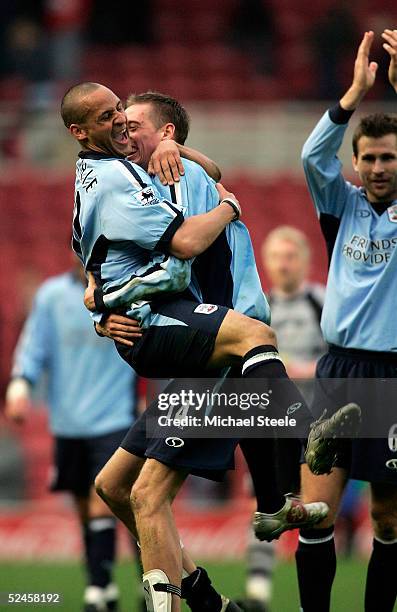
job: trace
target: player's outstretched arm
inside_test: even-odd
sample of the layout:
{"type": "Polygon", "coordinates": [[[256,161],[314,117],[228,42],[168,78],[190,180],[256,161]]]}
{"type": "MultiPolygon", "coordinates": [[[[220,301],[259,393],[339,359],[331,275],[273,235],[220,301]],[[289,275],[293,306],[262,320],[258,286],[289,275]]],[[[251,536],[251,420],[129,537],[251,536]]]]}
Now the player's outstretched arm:
{"type": "Polygon", "coordinates": [[[389,81],[392,86],[397,94],[397,30],[384,29],[382,36],[385,41],[383,44],[383,48],[387,51],[390,56],[390,62],[388,71],[388,75],[389,81]]]}
{"type": "Polygon", "coordinates": [[[369,60],[369,56],[374,36],[374,31],[369,31],[365,33],[358,50],[354,66],[354,71],[353,80],[351,86],[340,100],[340,104],[343,109],[352,111],[356,109],[369,90],[373,85],[375,81],[378,64],[369,60]]]}

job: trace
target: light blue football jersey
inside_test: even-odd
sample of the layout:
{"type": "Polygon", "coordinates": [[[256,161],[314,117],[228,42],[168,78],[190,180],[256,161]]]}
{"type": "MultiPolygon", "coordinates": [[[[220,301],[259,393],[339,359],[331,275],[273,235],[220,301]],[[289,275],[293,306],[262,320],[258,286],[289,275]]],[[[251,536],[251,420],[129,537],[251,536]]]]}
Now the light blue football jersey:
{"type": "MultiPolygon", "coordinates": [[[[199,279],[194,275],[200,264],[200,255],[192,267],[192,279],[204,290],[204,286],[213,302],[228,306],[246,315],[268,323],[270,319],[270,310],[260,282],[253,249],[248,230],[242,222],[238,221],[228,224],[224,231],[224,240],[220,237],[210,250],[210,257],[205,257],[205,268],[199,279]],[[217,295],[222,298],[223,294],[219,277],[230,274],[230,296],[229,303],[225,303],[227,299],[216,300],[217,295]],[[211,275],[209,268],[219,268],[218,274],[211,275]]],[[[157,177],[153,180],[163,198],[169,198],[179,206],[185,216],[195,215],[208,212],[219,204],[219,195],[214,182],[197,163],[187,160],[183,160],[185,175],[181,177],[180,183],[171,188],[162,185],[157,177]]]]}
{"type": "MultiPolygon", "coordinates": [[[[125,286],[129,287],[131,283],[136,294],[134,300],[140,300],[139,293],[149,297],[154,292],[179,292],[184,290],[190,282],[190,262],[171,258],[168,253],[169,242],[184,219],[182,212],[161,197],[147,173],[129,161],[93,152],[81,153],[76,167],[75,202],[73,225],[73,247],[83,262],[85,269],[93,271],[105,294],[114,292],[116,299],[122,299],[125,293],[125,286]]],[[[132,304],[127,312],[146,327],[152,323],[149,303],[144,301],[132,304]]],[[[110,305],[114,304],[110,295],[110,305]]]]}
{"type": "Polygon", "coordinates": [[[397,320],[395,315],[397,304],[395,284],[397,277],[397,201],[392,202],[380,216],[367,200],[364,189],[355,186],[345,180],[342,174],[342,166],[337,156],[347,125],[333,122],[327,110],[304,145],[302,158],[308,186],[320,220],[321,227],[327,243],[330,263],[326,293],[321,325],[325,340],[329,343],[343,347],[374,351],[397,352],[397,320]]]}
{"type": "MultiPolygon", "coordinates": [[[[229,224],[221,235],[205,254],[198,256],[194,262],[185,262],[185,266],[192,264],[190,283],[188,288],[191,294],[198,300],[227,306],[252,317],[268,323],[270,319],[270,310],[262,289],[257,269],[251,240],[246,226],[238,221],[229,224]]],[[[162,185],[158,178],[153,179],[153,185],[163,202],[171,202],[172,207],[185,217],[207,213],[219,204],[219,196],[214,182],[199,165],[188,160],[184,160],[185,174],[178,183],[171,187],[162,185]]],[[[138,276],[139,270],[132,280],[114,290],[109,286],[104,297],[104,304],[108,309],[141,299],[150,299],[156,290],[156,274],[150,273],[151,262],[148,266],[149,274],[138,276]],[[149,288],[146,278],[150,280],[149,288]]],[[[180,285],[189,277],[185,269],[179,269],[179,260],[169,256],[162,265],[169,271],[169,277],[178,274],[182,277],[180,285]]],[[[160,284],[165,272],[163,270],[157,285],[158,293],[170,290],[166,283],[160,284]]],[[[151,324],[162,324],[161,314],[151,318],[151,324]]],[[[155,259],[158,255],[154,253],[151,257],[155,259]]],[[[177,291],[178,283],[174,283],[177,291]]],[[[133,308],[128,313],[133,314],[133,308]]]]}
{"type": "Polygon", "coordinates": [[[47,374],[49,414],[51,431],[57,436],[78,438],[98,436],[130,427],[134,418],[136,397],[136,374],[119,356],[112,341],[97,336],[83,303],[84,288],[80,280],[72,273],[66,273],[52,278],[43,283],[37,292],[31,312],[25,323],[14,354],[13,377],[23,377],[35,386],[43,374],[47,374]]]}

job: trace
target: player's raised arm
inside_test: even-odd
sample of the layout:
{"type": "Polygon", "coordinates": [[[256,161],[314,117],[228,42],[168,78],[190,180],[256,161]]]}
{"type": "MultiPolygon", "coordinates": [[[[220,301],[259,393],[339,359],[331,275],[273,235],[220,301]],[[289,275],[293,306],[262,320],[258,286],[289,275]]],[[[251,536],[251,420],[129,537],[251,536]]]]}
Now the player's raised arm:
{"type": "Polygon", "coordinates": [[[392,86],[397,94],[397,30],[385,29],[382,35],[383,38],[386,42],[383,43],[383,48],[389,53],[390,57],[390,62],[388,72],[389,81],[392,86]]]}
{"type": "Polygon", "coordinates": [[[354,66],[354,72],[352,84],[340,101],[341,107],[346,110],[351,111],[355,110],[367,93],[372,87],[375,81],[378,65],[375,61],[370,61],[369,56],[374,36],[374,31],[369,31],[365,33],[358,50],[354,66]]]}
{"type": "Polygon", "coordinates": [[[359,47],[355,61],[353,79],[349,88],[337,104],[326,112],[316,126],[303,146],[302,155],[302,161],[309,189],[318,214],[331,214],[339,219],[342,214],[352,186],[342,176],[342,165],[338,157],[338,152],[343,140],[349,119],[375,81],[377,68],[377,64],[369,59],[374,33],[370,31],[365,33],[359,47]]]}

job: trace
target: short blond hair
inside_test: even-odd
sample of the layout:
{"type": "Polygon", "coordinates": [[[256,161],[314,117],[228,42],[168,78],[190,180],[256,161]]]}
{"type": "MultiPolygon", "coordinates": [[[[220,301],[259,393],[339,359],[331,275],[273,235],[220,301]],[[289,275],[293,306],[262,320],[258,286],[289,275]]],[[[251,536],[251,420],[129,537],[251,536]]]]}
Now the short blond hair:
{"type": "Polygon", "coordinates": [[[264,257],[271,242],[275,240],[283,240],[291,242],[297,246],[307,260],[309,259],[311,254],[311,250],[309,242],[304,232],[292,226],[284,225],[275,228],[268,234],[262,245],[261,252],[264,257]]]}

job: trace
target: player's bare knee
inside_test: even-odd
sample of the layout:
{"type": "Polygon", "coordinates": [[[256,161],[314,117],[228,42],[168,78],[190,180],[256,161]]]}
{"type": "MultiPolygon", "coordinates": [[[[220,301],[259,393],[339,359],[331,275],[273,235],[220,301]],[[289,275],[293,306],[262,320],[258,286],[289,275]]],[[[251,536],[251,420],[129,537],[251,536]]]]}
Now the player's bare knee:
{"type": "Polygon", "coordinates": [[[129,491],[125,491],[122,487],[117,487],[112,484],[109,479],[104,476],[101,471],[97,476],[94,483],[95,488],[96,492],[103,500],[106,504],[111,506],[118,505],[125,505],[129,503],[129,491]]]}
{"type": "Polygon", "coordinates": [[[99,495],[105,502],[107,497],[106,488],[106,482],[103,476],[101,471],[96,477],[94,483],[95,490],[98,495],[99,495]]]}
{"type": "Polygon", "coordinates": [[[393,541],[397,539],[397,512],[388,512],[383,509],[372,508],[371,515],[375,536],[384,541],[393,541]]]}
{"type": "Polygon", "coordinates": [[[277,339],[276,334],[273,329],[269,326],[257,320],[249,319],[249,323],[244,328],[244,337],[245,341],[250,345],[250,349],[260,345],[268,345],[277,346],[277,339]]]}

